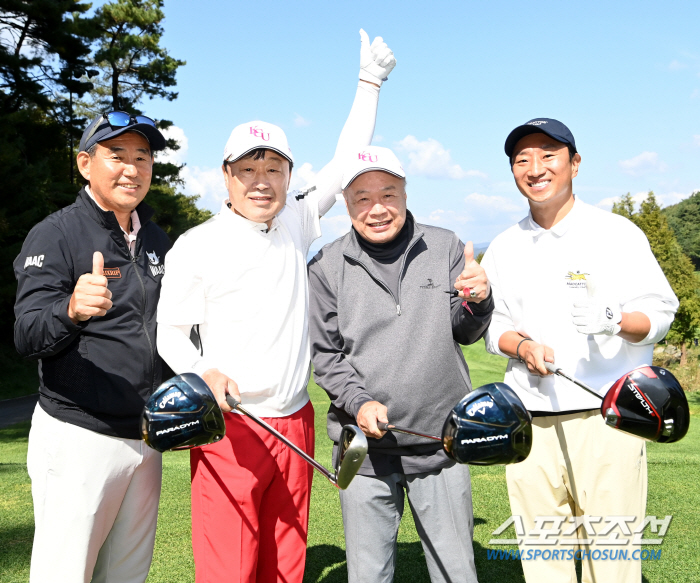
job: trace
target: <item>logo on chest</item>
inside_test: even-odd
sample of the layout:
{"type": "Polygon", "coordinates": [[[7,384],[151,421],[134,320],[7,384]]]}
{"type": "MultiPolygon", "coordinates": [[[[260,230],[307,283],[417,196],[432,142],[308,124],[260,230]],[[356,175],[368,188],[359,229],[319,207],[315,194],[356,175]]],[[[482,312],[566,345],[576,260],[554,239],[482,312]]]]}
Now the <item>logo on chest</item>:
{"type": "Polygon", "coordinates": [[[164,265],[160,264],[160,259],[157,255],[155,251],[151,252],[146,252],[147,257],[149,262],[149,267],[151,272],[154,277],[164,274],[164,265]]]}
{"type": "Polygon", "coordinates": [[[119,267],[103,267],[103,275],[108,279],[117,279],[121,278],[121,273],[119,267]]]}
{"type": "Polygon", "coordinates": [[[570,271],[565,275],[566,283],[567,287],[571,289],[577,289],[586,288],[586,276],[591,274],[579,272],[578,270],[577,272],[570,271]]]}
{"type": "Polygon", "coordinates": [[[427,281],[429,282],[425,285],[421,285],[420,288],[423,289],[437,289],[441,286],[438,284],[433,283],[433,280],[428,278],[427,281]]]}

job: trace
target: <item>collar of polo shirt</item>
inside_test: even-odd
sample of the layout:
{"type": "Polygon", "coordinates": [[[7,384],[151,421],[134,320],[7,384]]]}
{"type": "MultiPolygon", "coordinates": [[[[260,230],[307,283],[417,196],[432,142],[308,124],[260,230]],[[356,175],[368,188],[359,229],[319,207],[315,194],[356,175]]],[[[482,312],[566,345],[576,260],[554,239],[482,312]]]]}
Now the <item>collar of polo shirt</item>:
{"type": "Polygon", "coordinates": [[[273,218],[271,227],[268,229],[267,224],[254,222],[235,212],[231,206],[228,197],[222,201],[222,215],[231,219],[241,224],[246,226],[252,230],[256,230],[267,233],[277,229],[279,223],[277,217],[273,218]]]}
{"type": "Polygon", "coordinates": [[[574,197],[574,204],[571,209],[564,218],[549,229],[545,229],[535,222],[530,211],[528,215],[529,223],[529,227],[532,237],[536,239],[548,232],[558,237],[560,237],[567,232],[579,211],[581,205],[578,202],[578,198],[574,197]]]}

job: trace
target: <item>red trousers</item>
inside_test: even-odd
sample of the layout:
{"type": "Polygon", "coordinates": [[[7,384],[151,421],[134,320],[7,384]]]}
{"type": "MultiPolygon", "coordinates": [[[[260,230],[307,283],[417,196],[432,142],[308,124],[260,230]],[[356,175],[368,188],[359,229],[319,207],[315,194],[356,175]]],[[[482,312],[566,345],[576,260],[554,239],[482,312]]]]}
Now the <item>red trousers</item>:
{"type": "MultiPolygon", "coordinates": [[[[225,413],[226,435],[220,442],[191,450],[192,496],[192,539],[197,583],[301,583],[304,572],[312,475],[312,468],[289,448],[268,432],[243,415],[225,413]]],[[[264,419],[271,425],[310,455],[314,455],[314,410],[310,402],[299,411],[287,417],[264,419]]]]}

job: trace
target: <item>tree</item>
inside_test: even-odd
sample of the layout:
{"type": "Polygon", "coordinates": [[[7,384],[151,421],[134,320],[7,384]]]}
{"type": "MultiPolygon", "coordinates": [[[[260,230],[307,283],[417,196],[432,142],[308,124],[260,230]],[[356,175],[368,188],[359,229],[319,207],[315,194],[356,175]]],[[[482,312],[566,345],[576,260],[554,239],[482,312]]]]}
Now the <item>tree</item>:
{"type": "MultiPolygon", "coordinates": [[[[36,106],[48,111],[52,109],[53,103],[51,98],[54,88],[71,81],[70,71],[86,64],[85,58],[90,53],[91,28],[81,16],[90,8],[90,4],[79,0],[0,0],[0,112],[12,113],[24,108],[36,106]]],[[[77,88],[84,93],[91,88],[88,83],[77,88]]]]}
{"type": "MultiPolygon", "coordinates": [[[[102,76],[96,83],[89,100],[80,104],[80,111],[92,117],[108,109],[127,111],[133,114],[143,114],[139,105],[144,98],[160,97],[171,101],[177,98],[177,93],[170,88],[176,86],[176,73],[178,68],[185,65],[185,61],[174,59],[160,43],[163,32],[162,23],[165,17],[163,10],[163,0],[115,0],[102,6],[96,11],[94,25],[101,35],[93,59],[96,67],[102,71],[102,76]]],[[[174,240],[183,232],[209,218],[212,214],[195,206],[199,196],[186,196],[176,191],[183,183],[179,175],[182,166],[166,163],[155,162],[153,169],[153,175],[147,201],[155,210],[154,220],[174,240]]],[[[171,126],[173,122],[166,120],[159,120],[157,125],[162,131],[171,126]]],[[[169,139],[166,146],[171,150],[180,149],[176,140],[169,139]]]]}
{"type": "Polygon", "coordinates": [[[695,276],[692,262],[684,253],[657,202],[653,192],[649,192],[647,199],[641,203],[639,212],[634,213],[634,204],[629,193],[613,206],[613,212],[625,216],[634,222],[646,235],[654,254],[680,303],[675,319],[667,336],[668,341],[681,346],[681,366],[687,363],[687,343],[692,341],[700,324],[700,296],[698,292],[698,281],[695,276]]]}
{"type": "Polygon", "coordinates": [[[71,71],[86,65],[92,36],[84,15],[91,5],[77,0],[0,0],[0,141],[0,182],[3,186],[0,201],[0,344],[12,346],[13,307],[16,288],[12,264],[28,231],[48,214],[72,202],[75,198],[75,190],[68,181],[71,160],[68,139],[71,128],[66,122],[65,107],[59,96],[69,82],[77,95],[90,89],[89,83],[75,84],[71,71]]]}
{"type": "Polygon", "coordinates": [[[664,208],[662,212],[665,214],[684,252],[693,262],[696,270],[700,270],[700,191],[694,193],[688,198],[674,205],[664,208]]]}
{"type": "Polygon", "coordinates": [[[111,109],[137,112],[135,106],[145,97],[158,97],[173,101],[179,94],[169,89],[176,85],[176,71],[186,62],[169,57],[167,50],[160,46],[163,29],[161,24],[165,17],[162,9],[164,0],[116,0],[104,5],[95,12],[95,24],[100,33],[99,46],[92,59],[104,71],[102,91],[95,96],[101,112],[111,99],[111,109]]]}

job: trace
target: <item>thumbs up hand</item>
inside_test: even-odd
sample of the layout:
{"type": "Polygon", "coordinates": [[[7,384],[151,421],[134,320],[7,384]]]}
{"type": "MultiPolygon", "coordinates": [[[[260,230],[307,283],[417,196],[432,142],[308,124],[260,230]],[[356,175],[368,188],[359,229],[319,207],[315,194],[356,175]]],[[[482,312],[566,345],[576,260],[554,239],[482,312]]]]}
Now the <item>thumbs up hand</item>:
{"type": "Polygon", "coordinates": [[[101,252],[97,251],[93,255],[93,266],[92,273],[82,274],[77,282],[69,303],[67,312],[70,319],[75,324],[95,316],[104,316],[113,304],[111,300],[112,294],[107,285],[107,279],[104,275],[104,259],[101,252]]]}
{"type": "Polygon", "coordinates": [[[461,274],[457,278],[453,288],[459,291],[459,297],[463,298],[468,302],[479,303],[488,298],[490,291],[490,284],[486,275],[485,271],[481,266],[474,258],[473,242],[468,241],[464,248],[464,254],[465,264],[461,274]]]}
{"type": "Polygon", "coordinates": [[[361,48],[360,64],[361,68],[359,78],[362,80],[381,86],[382,82],[386,80],[389,74],[396,65],[396,60],[391,50],[383,40],[382,37],[376,37],[370,46],[369,38],[366,32],[360,28],[361,48]]]}
{"type": "Polygon", "coordinates": [[[574,302],[572,312],[573,323],[580,334],[603,334],[611,336],[619,333],[621,329],[619,323],[623,320],[619,302],[610,298],[606,299],[601,298],[594,280],[590,275],[586,274],[587,299],[574,302]]]}

